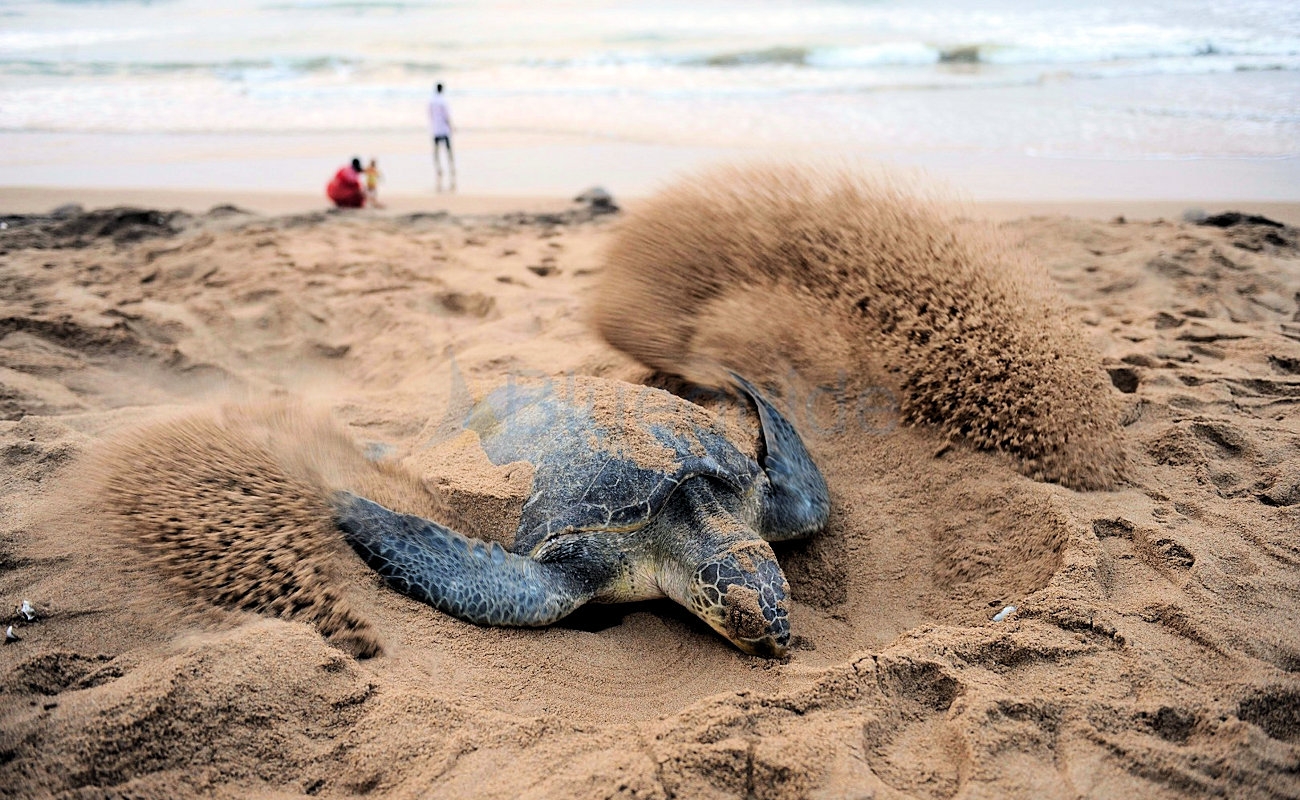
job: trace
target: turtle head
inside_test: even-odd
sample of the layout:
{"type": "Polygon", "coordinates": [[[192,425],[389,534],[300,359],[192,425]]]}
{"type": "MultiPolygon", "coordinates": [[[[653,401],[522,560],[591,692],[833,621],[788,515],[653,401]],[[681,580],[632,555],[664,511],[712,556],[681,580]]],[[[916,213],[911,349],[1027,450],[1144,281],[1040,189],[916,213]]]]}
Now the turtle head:
{"type": "Polygon", "coordinates": [[[691,610],[744,652],[765,657],[781,657],[787,653],[790,638],[788,615],[788,584],[768,544],[760,540],[739,542],[701,563],[695,572],[688,589],[691,610]]]}

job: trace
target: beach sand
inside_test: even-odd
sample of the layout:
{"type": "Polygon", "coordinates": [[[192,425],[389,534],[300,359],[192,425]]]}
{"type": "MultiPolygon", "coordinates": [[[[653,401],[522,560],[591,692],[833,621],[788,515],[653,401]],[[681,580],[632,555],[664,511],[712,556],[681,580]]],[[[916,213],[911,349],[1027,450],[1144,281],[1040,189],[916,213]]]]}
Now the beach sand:
{"type": "MultiPolygon", "coordinates": [[[[61,191],[7,192],[0,242],[0,608],[20,640],[0,648],[0,794],[22,797],[324,796],[681,798],[1300,797],[1300,307],[1300,230],[1258,221],[1218,226],[1182,221],[1180,208],[1135,204],[977,206],[948,221],[955,237],[983,236],[990,218],[1009,261],[1044,268],[1069,353],[1091,353],[1103,396],[1116,412],[1124,475],[1107,489],[1079,490],[1033,478],[1013,449],[985,451],[933,424],[906,425],[898,388],[883,380],[846,431],[833,394],[807,394],[798,423],[831,488],[832,520],[820,535],[776,548],[792,589],[793,655],[779,662],[745,655],[668,601],[588,608],[547,630],[475,628],[389,590],[323,526],[304,525],[265,553],[294,555],[286,564],[220,562],[234,584],[266,588],[265,575],[306,565],[302,581],[325,586],[382,654],[374,656],[297,606],[232,611],[200,574],[185,575],[130,529],[130,519],[184,517],[223,507],[219,483],[170,484],[167,467],[220,441],[252,441],[288,479],[241,509],[308,522],[320,484],[352,483],[448,514],[482,538],[508,538],[528,481],[492,463],[456,427],[461,402],[515,376],[593,375],[641,383],[656,378],[647,367],[607,344],[590,324],[624,215],[594,215],[564,199],[457,198],[439,210],[393,203],[390,212],[324,213],[309,196],[283,195],[246,214],[216,195],[137,195],[131,203],[158,211],[22,216],[72,198],[91,208],[123,197],[61,191]],[[114,495],[102,494],[105,473],[119,476],[114,495]],[[298,485],[301,503],[273,502],[298,485]]],[[[219,518],[192,563],[201,569],[258,537],[250,527],[227,541],[219,518]]],[[[772,328],[742,291],[724,319],[732,336],[772,328]]],[[[799,330],[801,342],[853,335],[830,310],[799,330]]],[[[1300,206],[1233,203],[1241,211],[1297,223],[1300,206]]],[[[827,346],[816,363],[829,376],[858,369],[827,346]]]]}

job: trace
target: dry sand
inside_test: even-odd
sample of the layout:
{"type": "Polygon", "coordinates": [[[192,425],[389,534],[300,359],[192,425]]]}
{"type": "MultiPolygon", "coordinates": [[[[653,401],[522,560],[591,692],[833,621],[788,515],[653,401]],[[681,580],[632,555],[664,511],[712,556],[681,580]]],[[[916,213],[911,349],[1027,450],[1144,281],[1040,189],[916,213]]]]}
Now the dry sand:
{"type": "MultiPolygon", "coordinates": [[[[423,504],[481,537],[507,537],[529,476],[490,464],[456,423],[466,400],[512,376],[592,375],[671,384],[602,342],[587,321],[620,220],[556,214],[479,216],[332,214],[262,217],[225,209],[202,215],[100,213],[57,219],[7,218],[0,258],[0,594],[6,609],[30,598],[38,618],[11,617],[20,640],[0,650],[0,795],[43,796],[721,797],[1300,797],[1300,425],[1300,231],[1258,223],[1219,227],[1178,222],[1034,217],[1000,223],[1009,261],[1038,261],[1063,297],[1062,324],[1110,375],[1103,389],[1121,417],[1126,479],[1107,491],[1078,491],[1026,477],[1014,453],[984,452],[932,425],[904,426],[899,392],[888,380],[845,395],[806,386],[784,399],[832,487],[832,522],[817,538],[776,548],[792,587],[795,652],[783,663],[745,656],[671,603],[589,608],[550,630],[480,629],[388,591],[357,559],[311,531],[276,546],[299,557],[278,566],[249,561],[254,586],[285,568],[332,589],[384,654],[358,661],[356,640],[322,637],[322,616],[264,597],[249,611],[219,611],[179,597],[214,596],[209,574],[178,583],[148,547],[120,542],[122,507],[167,523],[170,500],[223,507],[211,483],[168,482],[167,463],[187,473],[185,436],[140,438],[135,430],[199,431],[198,442],[252,441],[261,457],[293,479],[240,508],[293,521],[315,513],[311,493],[326,485],[391,481],[389,502],[423,504]],[[86,488],[103,479],[105,453],[132,453],[107,504],[86,488]],[[258,403],[262,414],[216,409],[228,402],[258,403]],[[305,495],[292,507],[274,499],[296,485],[305,495]],[[386,464],[371,467],[335,430],[386,464]]],[[[772,309],[743,289],[721,291],[736,330],[770,333],[772,309]]],[[[840,347],[825,348],[817,369],[854,371],[840,347]]],[[[818,321],[832,342],[849,336],[830,310],[818,321]]],[[[238,571],[248,529],[219,567],[238,571]]],[[[981,223],[951,221],[956,236],[984,236],[981,223]]],[[[198,563],[217,566],[213,538],[198,563]]],[[[810,311],[806,296],[780,308],[810,311]]]]}

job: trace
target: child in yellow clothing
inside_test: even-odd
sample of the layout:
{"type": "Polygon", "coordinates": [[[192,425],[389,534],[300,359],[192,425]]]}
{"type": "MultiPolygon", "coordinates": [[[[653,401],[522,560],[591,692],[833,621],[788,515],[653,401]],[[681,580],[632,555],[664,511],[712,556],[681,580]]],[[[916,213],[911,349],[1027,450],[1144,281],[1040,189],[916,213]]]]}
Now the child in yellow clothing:
{"type": "Polygon", "coordinates": [[[372,158],[364,172],[366,184],[368,204],[378,209],[384,206],[378,201],[377,190],[378,184],[383,178],[382,174],[378,168],[376,159],[372,158]]]}

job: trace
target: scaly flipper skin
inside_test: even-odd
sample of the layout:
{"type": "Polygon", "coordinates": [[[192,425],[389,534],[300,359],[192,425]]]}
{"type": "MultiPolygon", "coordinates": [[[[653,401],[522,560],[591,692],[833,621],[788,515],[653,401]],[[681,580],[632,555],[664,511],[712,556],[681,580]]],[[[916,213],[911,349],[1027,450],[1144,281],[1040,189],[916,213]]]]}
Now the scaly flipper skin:
{"type": "Polygon", "coordinates": [[[469,538],[436,523],[418,517],[400,514],[345,491],[334,495],[336,521],[352,548],[396,590],[459,618],[482,625],[543,626],[559,620],[592,598],[608,578],[601,552],[585,548],[580,540],[546,563],[505,551],[497,544],[469,538]]]}
{"type": "Polygon", "coordinates": [[[781,541],[805,537],[822,529],[828,520],[830,506],[828,489],[825,480],[795,429],[754,385],[732,371],[730,375],[734,382],[755,404],[763,434],[765,454],[760,461],[770,484],[761,502],[759,534],[768,541],[781,541]]]}

